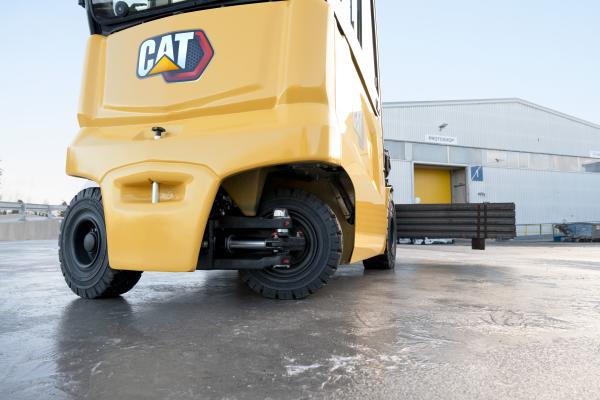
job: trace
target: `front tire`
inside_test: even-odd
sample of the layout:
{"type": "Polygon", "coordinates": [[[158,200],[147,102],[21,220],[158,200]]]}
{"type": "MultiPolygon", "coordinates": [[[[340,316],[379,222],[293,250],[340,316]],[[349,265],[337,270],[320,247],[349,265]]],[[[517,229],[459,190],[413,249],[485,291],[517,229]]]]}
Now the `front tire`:
{"type": "Polygon", "coordinates": [[[89,299],[117,297],[131,290],[138,282],[142,273],[137,271],[121,271],[110,268],[108,261],[107,242],[101,191],[97,187],[83,190],[74,197],[67,209],[61,226],[59,240],[59,259],[62,273],[67,284],[75,294],[83,298],[89,299]]]}
{"type": "Polygon", "coordinates": [[[289,269],[281,270],[277,269],[249,270],[240,271],[241,278],[251,289],[265,297],[272,299],[302,299],[314,293],[324,286],[335,273],[341,258],[342,246],[342,233],[339,222],[330,207],[313,195],[298,189],[281,189],[261,203],[260,215],[272,215],[274,209],[286,209],[292,219],[292,227],[289,233],[303,235],[306,240],[306,248],[302,251],[290,254],[291,262],[289,269]]]}

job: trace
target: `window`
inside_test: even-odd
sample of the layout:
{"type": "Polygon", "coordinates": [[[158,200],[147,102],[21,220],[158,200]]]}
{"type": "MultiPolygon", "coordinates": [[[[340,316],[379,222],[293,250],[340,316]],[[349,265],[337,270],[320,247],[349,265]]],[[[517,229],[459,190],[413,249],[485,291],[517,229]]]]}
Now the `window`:
{"type": "Polygon", "coordinates": [[[385,140],[385,147],[389,152],[392,159],[400,160],[404,160],[406,159],[405,154],[405,143],[403,142],[389,140],[385,140]]]}
{"type": "Polygon", "coordinates": [[[519,153],[513,152],[508,152],[507,165],[508,168],[512,168],[517,169],[519,168],[519,153]]]}
{"type": "Polygon", "coordinates": [[[550,170],[552,165],[552,160],[551,156],[543,154],[530,154],[530,169],[537,170],[550,170]]]}
{"type": "Polygon", "coordinates": [[[453,146],[432,145],[421,143],[409,143],[393,141],[385,141],[386,148],[390,150],[392,158],[399,159],[405,158],[409,161],[421,162],[448,163],[452,165],[468,165],[472,166],[483,165],[489,167],[494,167],[512,169],[522,169],[540,171],[571,172],[600,173],[600,159],[552,155],[546,154],[493,150],[453,146]]]}
{"type": "Polygon", "coordinates": [[[350,0],[351,8],[351,24],[355,30],[359,43],[363,44],[362,43],[362,27],[363,23],[362,12],[362,0],[350,0]]]}
{"type": "Polygon", "coordinates": [[[518,167],[522,169],[529,169],[530,167],[530,154],[528,153],[519,153],[519,156],[518,167]]]}
{"type": "Polygon", "coordinates": [[[96,16],[103,18],[119,19],[134,15],[139,13],[185,2],[190,2],[190,0],[149,0],[145,1],[131,0],[92,0],[92,7],[96,16]]]}
{"type": "Polygon", "coordinates": [[[565,172],[576,172],[580,170],[578,158],[574,157],[562,156],[553,156],[553,169],[558,171],[565,172]]]}
{"type": "Polygon", "coordinates": [[[413,160],[419,162],[424,162],[447,163],[448,161],[448,150],[447,146],[444,146],[415,143],[413,146],[413,160]]]}
{"type": "Polygon", "coordinates": [[[378,97],[379,93],[379,72],[377,46],[377,34],[375,14],[374,0],[338,0],[339,7],[337,7],[336,12],[338,18],[342,23],[346,30],[353,29],[349,32],[344,32],[347,37],[356,37],[359,48],[354,48],[355,55],[359,62],[361,71],[364,79],[371,92],[374,88],[376,92],[372,94],[378,97]]]}
{"type": "Polygon", "coordinates": [[[363,22],[362,13],[362,0],[339,0],[342,5],[341,10],[345,14],[344,18],[349,22],[354,31],[359,42],[362,44],[362,20],[363,22]]]}
{"type": "Polygon", "coordinates": [[[581,161],[582,170],[585,172],[592,173],[600,173],[600,159],[586,158],[582,158],[581,161]]]}
{"type": "Polygon", "coordinates": [[[366,73],[369,79],[374,79],[374,84],[377,91],[379,91],[378,64],[377,41],[374,3],[370,0],[363,0],[361,8],[362,10],[362,29],[360,33],[360,38],[367,65],[364,67],[367,69],[366,73]]]}
{"type": "Polygon", "coordinates": [[[482,151],[479,149],[468,148],[451,146],[449,149],[450,157],[450,163],[454,164],[473,165],[481,165],[482,161],[482,151]]]}
{"type": "Polygon", "coordinates": [[[176,13],[231,5],[248,4],[266,0],[239,0],[235,1],[227,0],[213,0],[209,1],[187,0],[91,0],[91,12],[93,17],[100,23],[112,26],[120,24],[134,24],[147,19],[171,15],[176,13]]]}
{"type": "Polygon", "coordinates": [[[497,167],[508,167],[508,153],[503,151],[486,150],[485,164],[486,166],[497,167]]]}

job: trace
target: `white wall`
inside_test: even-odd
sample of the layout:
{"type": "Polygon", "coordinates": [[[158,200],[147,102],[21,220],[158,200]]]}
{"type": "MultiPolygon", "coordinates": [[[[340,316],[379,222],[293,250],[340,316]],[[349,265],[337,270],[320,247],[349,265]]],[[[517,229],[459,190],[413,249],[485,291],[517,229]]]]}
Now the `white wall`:
{"type": "Polygon", "coordinates": [[[389,179],[394,189],[394,200],[395,204],[413,204],[413,184],[412,163],[406,161],[392,160],[392,168],[389,179]]]}
{"type": "Polygon", "coordinates": [[[569,222],[585,222],[600,221],[600,174],[571,173],[495,168],[484,168],[484,182],[470,182],[470,202],[515,202],[517,207],[517,224],[557,223],[565,220],[569,222]],[[484,193],[485,197],[478,194],[484,193]]]}
{"type": "Polygon", "coordinates": [[[385,139],[413,142],[426,142],[426,137],[431,134],[451,136],[458,139],[457,145],[469,147],[589,157],[591,150],[600,151],[600,127],[590,123],[573,118],[524,102],[505,100],[487,101],[460,102],[402,103],[392,103],[384,104],[383,120],[385,139]],[[438,127],[443,123],[449,124],[441,133],[438,127]]]}
{"type": "MultiPolygon", "coordinates": [[[[585,222],[600,221],[600,174],[573,173],[511,169],[484,167],[484,182],[473,182],[468,179],[469,201],[474,203],[481,202],[515,202],[517,209],[517,224],[529,224],[556,223],[565,220],[569,222],[585,222]]],[[[390,181],[394,188],[394,199],[397,204],[408,204],[413,203],[412,194],[413,183],[412,162],[393,160],[390,181]]]]}
{"type": "Polygon", "coordinates": [[[600,151],[600,126],[518,99],[484,100],[400,103],[384,103],[384,135],[393,157],[391,179],[395,189],[395,200],[397,204],[413,202],[413,179],[412,162],[466,165],[484,165],[484,182],[472,182],[468,179],[469,202],[513,202],[517,205],[517,224],[534,224],[582,221],[600,221],[600,173],[586,173],[579,163],[593,151],[600,151]],[[491,164],[485,157],[489,153],[477,149],[485,149],[522,152],[509,154],[519,156],[517,168],[508,161],[501,165],[491,164]],[[427,143],[427,136],[432,134],[456,137],[457,143],[450,147],[409,143],[427,143]],[[539,153],[530,156],[547,157],[548,166],[532,162],[523,167],[520,158],[524,153],[539,153]],[[438,127],[441,123],[449,124],[441,133],[438,127]],[[565,159],[557,156],[574,156],[582,159],[565,159]],[[559,161],[566,164],[558,167],[553,163],[559,161]]]}

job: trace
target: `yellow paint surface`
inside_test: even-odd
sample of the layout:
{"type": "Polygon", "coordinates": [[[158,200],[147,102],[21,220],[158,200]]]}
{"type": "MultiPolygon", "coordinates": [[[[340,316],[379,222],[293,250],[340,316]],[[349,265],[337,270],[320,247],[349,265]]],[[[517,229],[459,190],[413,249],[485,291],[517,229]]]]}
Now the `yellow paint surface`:
{"type": "Polygon", "coordinates": [[[448,204],[452,202],[451,183],[451,170],[422,167],[417,167],[416,165],[414,173],[415,178],[414,182],[415,196],[421,199],[421,204],[448,204]]]}

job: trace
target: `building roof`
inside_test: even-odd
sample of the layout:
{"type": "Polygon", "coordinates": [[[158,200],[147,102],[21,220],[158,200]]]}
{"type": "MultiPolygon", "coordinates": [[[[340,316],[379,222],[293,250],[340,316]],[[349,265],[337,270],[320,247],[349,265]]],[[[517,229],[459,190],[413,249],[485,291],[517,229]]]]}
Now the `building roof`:
{"type": "Polygon", "coordinates": [[[426,107],[430,107],[454,105],[469,105],[492,104],[518,104],[545,112],[578,123],[600,130],[600,125],[595,123],[578,118],[549,108],[518,98],[499,98],[495,99],[477,99],[455,100],[423,101],[393,102],[384,102],[383,104],[384,108],[426,107]]]}

